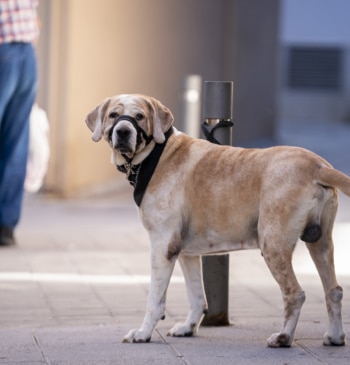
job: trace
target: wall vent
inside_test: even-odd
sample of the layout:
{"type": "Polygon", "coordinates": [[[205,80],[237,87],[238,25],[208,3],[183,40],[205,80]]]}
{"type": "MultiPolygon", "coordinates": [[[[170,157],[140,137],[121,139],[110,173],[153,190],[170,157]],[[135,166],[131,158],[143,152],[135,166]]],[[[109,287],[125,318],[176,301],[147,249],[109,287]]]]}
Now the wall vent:
{"type": "Polygon", "coordinates": [[[312,47],[293,46],[289,48],[288,57],[288,87],[295,89],[322,90],[329,90],[335,91],[341,89],[342,61],[342,50],[338,48],[312,47]]]}

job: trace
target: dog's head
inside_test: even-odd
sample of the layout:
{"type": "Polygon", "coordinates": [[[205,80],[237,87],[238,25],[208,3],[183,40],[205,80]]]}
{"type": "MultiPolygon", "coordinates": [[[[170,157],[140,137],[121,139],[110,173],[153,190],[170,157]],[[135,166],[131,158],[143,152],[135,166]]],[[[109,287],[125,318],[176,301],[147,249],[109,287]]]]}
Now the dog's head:
{"type": "Polygon", "coordinates": [[[138,153],[142,151],[152,140],[159,144],[164,143],[165,139],[165,134],[172,125],[174,119],[171,111],[154,98],[136,94],[124,94],[111,97],[106,99],[87,115],[85,122],[89,128],[93,133],[92,137],[93,141],[97,142],[103,137],[110,145],[114,151],[131,159],[138,153]]]}

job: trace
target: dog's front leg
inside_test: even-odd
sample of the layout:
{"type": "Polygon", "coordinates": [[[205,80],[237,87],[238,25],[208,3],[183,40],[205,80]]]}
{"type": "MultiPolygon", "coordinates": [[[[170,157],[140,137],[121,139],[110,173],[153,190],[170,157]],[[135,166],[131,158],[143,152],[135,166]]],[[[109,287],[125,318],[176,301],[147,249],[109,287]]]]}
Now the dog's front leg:
{"type": "Polygon", "coordinates": [[[160,247],[153,247],[151,254],[152,255],[151,262],[151,279],[146,312],[141,328],[132,330],[124,337],[123,342],[136,343],[140,343],[149,342],[157,322],[165,316],[165,311],[166,293],[176,260],[168,260],[160,247]]]}
{"type": "Polygon", "coordinates": [[[185,279],[190,305],[190,311],[185,322],[183,323],[177,323],[168,333],[169,336],[191,336],[197,333],[201,321],[207,309],[207,304],[203,284],[202,273],[201,256],[190,256],[180,255],[179,260],[185,279]]]}

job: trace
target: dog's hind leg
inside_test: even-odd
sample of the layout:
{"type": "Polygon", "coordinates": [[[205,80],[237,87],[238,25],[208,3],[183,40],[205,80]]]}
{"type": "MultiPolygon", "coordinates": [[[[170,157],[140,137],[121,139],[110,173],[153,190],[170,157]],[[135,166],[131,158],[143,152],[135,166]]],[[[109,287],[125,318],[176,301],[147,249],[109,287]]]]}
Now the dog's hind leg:
{"type": "Polygon", "coordinates": [[[300,286],[296,278],[292,265],[292,261],[293,245],[289,245],[284,238],[278,239],[270,237],[269,238],[265,237],[262,254],[272,274],[279,285],[281,290],[284,303],[284,323],[280,332],[272,334],[267,341],[269,347],[290,347],[293,341],[296,327],[302,306],[305,300],[305,295],[300,286]]]}
{"type": "Polygon", "coordinates": [[[345,335],[343,329],[341,309],[343,308],[341,303],[343,295],[343,290],[338,284],[335,275],[333,260],[333,243],[331,238],[327,239],[325,238],[316,243],[307,244],[312,258],[317,268],[322,282],[325,294],[328,316],[329,320],[328,329],[324,336],[324,345],[345,345],[345,335]]]}
{"type": "Polygon", "coordinates": [[[307,247],[319,273],[324,289],[329,320],[328,329],[324,336],[324,345],[345,345],[345,335],[343,329],[341,309],[342,307],[341,302],[343,294],[342,288],[338,285],[335,273],[333,252],[332,229],[337,207],[336,200],[331,199],[324,208],[321,219],[322,231],[324,232],[321,238],[316,243],[306,243],[307,247]]]}
{"type": "Polygon", "coordinates": [[[165,252],[162,252],[162,248],[156,245],[153,245],[151,255],[152,255],[151,262],[151,280],[147,304],[147,309],[141,328],[137,330],[136,329],[132,330],[124,337],[123,342],[134,342],[138,343],[145,342],[149,342],[154,329],[159,320],[165,317],[165,311],[166,293],[174,267],[176,260],[174,259],[171,260],[167,259],[165,252]]]}
{"type": "Polygon", "coordinates": [[[177,323],[168,333],[169,336],[191,336],[197,333],[201,321],[207,309],[207,304],[203,284],[202,273],[201,256],[190,256],[180,255],[179,260],[185,279],[186,285],[190,306],[190,311],[185,322],[183,323],[177,323]]]}

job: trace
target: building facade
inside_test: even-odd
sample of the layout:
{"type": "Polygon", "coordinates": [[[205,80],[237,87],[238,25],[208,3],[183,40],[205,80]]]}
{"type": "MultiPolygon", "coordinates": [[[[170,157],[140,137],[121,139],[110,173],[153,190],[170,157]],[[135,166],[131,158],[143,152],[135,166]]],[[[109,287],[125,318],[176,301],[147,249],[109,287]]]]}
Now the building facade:
{"type": "Polygon", "coordinates": [[[280,56],[281,68],[280,67],[279,119],[284,122],[301,123],[306,120],[318,123],[327,120],[346,121],[350,122],[350,23],[348,17],[350,13],[350,2],[346,0],[336,0],[332,1],[324,0],[283,0],[281,4],[280,56]]]}

